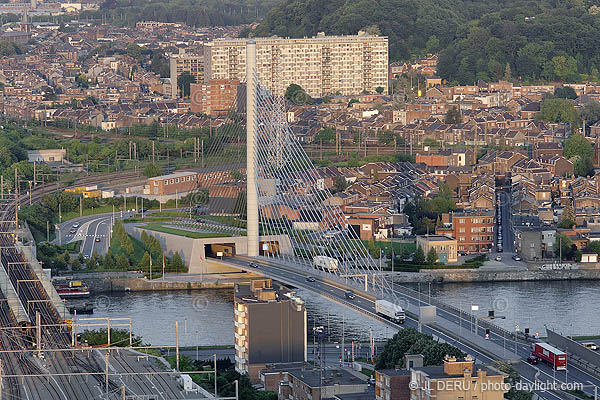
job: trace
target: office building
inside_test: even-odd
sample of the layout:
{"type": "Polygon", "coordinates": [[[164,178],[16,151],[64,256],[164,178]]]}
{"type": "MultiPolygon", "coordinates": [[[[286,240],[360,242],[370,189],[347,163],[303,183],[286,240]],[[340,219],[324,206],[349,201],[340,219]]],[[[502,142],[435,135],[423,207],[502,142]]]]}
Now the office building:
{"type": "Polygon", "coordinates": [[[258,383],[260,371],[266,368],[269,364],[302,362],[306,362],[306,337],[307,333],[306,310],[304,301],[294,295],[294,292],[280,285],[273,285],[272,279],[255,279],[247,283],[240,283],[235,285],[234,298],[235,352],[235,368],[239,373],[247,374],[252,382],[258,383]]]}
{"type": "Polygon", "coordinates": [[[180,49],[179,53],[171,55],[169,59],[170,67],[171,89],[171,94],[173,98],[177,98],[179,94],[179,91],[177,83],[178,78],[182,73],[187,72],[194,77],[196,82],[203,82],[204,78],[204,56],[200,53],[187,53],[184,49],[180,49]]]}
{"type": "MultiPolygon", "coordinates": [[[[312,97],[321,97],[334,94],[355,95],[365,93],[376,93],[379,86],[385,95],[388,89],[387,71],[388,61],[388,37],[370,35],[360,31],[356,36],[327,36],[320,32],[316,37],[297,39],[285,39],[276,37],[256,39],[257,71],[261,83],[275,95],[282,96],[290,84],[298,84],[312,97]]],[[[246,39],[218,39],[205,45],[205,79],[236,79],[245,82],[246,54],[246,39]]]]}

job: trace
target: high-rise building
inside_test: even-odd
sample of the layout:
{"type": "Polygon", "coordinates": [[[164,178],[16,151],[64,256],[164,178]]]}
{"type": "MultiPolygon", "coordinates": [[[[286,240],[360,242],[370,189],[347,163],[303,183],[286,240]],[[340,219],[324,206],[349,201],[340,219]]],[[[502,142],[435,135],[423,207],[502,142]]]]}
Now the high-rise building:
{"type": "Polygon", "coordinates": [[[179,53],[171,55],[169,59],[170,67],[171,89],[172,97],[177,99],[179,90],[178,91],[177,79],[182,73],[187,72],[195,78],[196,82],[203,82],[204,78],[204,55],[199,53],[188,53],[181,49],[179,53]]]}
{"type": "MultiPolygon", "coordinates": [[[[340,94],[345,95],[355,95],[363,93],[375,93],[379,90],[386,95],[388,88],[388,38],[359,32],[356,36],[326,36],[320,32],[316,37],[297,39],[286,39],[274,37],[256,39],[256,63],[258,76],[261,82],[277,96],[282,96],[290,84],[298,84],[312,97],[340,94]]],[[[246,46],[246,39],[218,39],[205,45],[205,79],[237,79],[245,82],[246,46]]]]}
{"type": "Polygon", "coordinates": [[[255,279],[247,283],[240,283],[235,285],[234,299],[235,351],[235,368],[239,373],[247,374],[253,382],[258,382],[260,370],[265,369],[268,364],[306,362],[306,337],[307,333],[306,310],[303,300],[294,296],[294,292],[282,286],[273,286],[272,279],[255,279]]]}

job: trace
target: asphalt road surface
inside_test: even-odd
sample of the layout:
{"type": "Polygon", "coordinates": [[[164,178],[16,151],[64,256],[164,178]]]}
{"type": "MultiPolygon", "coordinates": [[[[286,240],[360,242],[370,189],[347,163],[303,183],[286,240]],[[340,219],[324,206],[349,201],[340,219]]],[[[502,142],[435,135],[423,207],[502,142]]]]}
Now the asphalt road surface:
{"type": "MultiPolygon", "coordinates": [[[[99,214],[81,217],[70,220],[63,223],[59,226],[57,237],[52,243],[64,245],[76,241],[82,241],[80,252],[86,257],[90,257],[95,250],[99,254],[104,255],[108,251],[110,231],[111,227],[112,213],[99,214]]],[[[114,216],[115,220],[125,218],[132,214],[128,213],[115,212],[114,216]]]]}
{"type": "MultiPolygon", "coordinates": [[[[530,344],[515,343],[493,332],[489,340],[499,345],[516,352],[520,358],[520,363],[514,366],[521,375],[523,382],[529,385],[552,382],[556,380],[558,384],[567,382],[588,385],[582,390],[589,395],[594,395],[593,386],[600,386],[600,379],[570,364],[567,371],[554,371],[551,366],[541,363],[534,365],[527,364],[526,360],[530,353],[530,344]]],[[[309,275],[309,271],[295,270],[269,265],[259,264],[257,268],[248,267],[249,262],[241,259],[227,259],[227,261],[241,266],[245,269],[261,272],[277,280],[333,297],[336,301],[360,310],[365,314],[376,317],[374,302],[369,299],[358,296],[353,300],[347,300],[344,290],[326,283],[317,278],[315,282],[308,282],[305,278],[309,275]]],[[[434,335],[451,344],[474,357],[477,362],[493,365],[494,361],[469,344],[458,341],[442,332],[429,326],[423,325],[421,332],[434,335]]],[[[468,319],[459,320],[458,316],[438,309],[438,315],[458,325],[463,329],[471,329],[473,332],[476,328],[468,319]]],[[[410,327],[418,329],[418,322],[407,316],[405,324],[400,325],[387,321],[388,325],[397,329],[405,327],[410,327]]],[[[543,399],[560,399],[555,393],[537,389],[536,394],[543,399]]],[[[485,337],[485,330],[477,326],[477,333],[480,337],[485,337]]],[[[418,299],[410,299],[411,303],[417,303],[418,299]]]]}

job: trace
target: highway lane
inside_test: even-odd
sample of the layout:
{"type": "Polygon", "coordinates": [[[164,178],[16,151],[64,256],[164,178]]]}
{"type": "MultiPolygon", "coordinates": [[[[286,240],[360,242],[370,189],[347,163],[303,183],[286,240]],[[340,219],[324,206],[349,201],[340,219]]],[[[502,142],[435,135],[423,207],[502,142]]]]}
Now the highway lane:
{"type": "MultiPolygon", "coordinates": [[[[109,238],[111,221],[113,213],[105,213],[80,217],[64,222],[59,227],[59,236],[52,242],[56,244],[68,244],[68,243],[81,240],[82,244],[80,250],[81,254],[89,258],[95,250],[99,254],[104,255],[107,253],[109,245],[108,238],[109,238]],[[76,233],[71,233],[74,229],[76,233]],[[98,237],[99,242],[95,241],[98,237]]],[[[129,217],[134,213],[123,213],[117,210],[114,214],[115,220],[129,217]]]]}
{"type": "MultiPolygon", "coordinates": [[[[261,271],[277,280],[314,291],[332,298],[336,301],[360,310],[375,318],[375,310],[374,303],[369,299],[359,296],[353,301],[346,299],[344,290],[321,281],[317,278],[315,282],[306,282],[307,271],[292,271],[288,269],[262,264],[257,268],[248,267],[248,262],[238,259],[227,259],[249,270],[261,271]]],[[[515,367],[520,373],[524,381],[530,383],[537,381],[552,381],[555,376],[558,382],[566,382],[565,372],[559,371],[554,372],[550,366],[540,364],[533,366],[523,361],[515,367]]],[[[470,345],[460,342],[430,326],[423,326],[422,331],[436,336],[453,345],[482,362],[492,364],[493,360],[470,345]]],[[[571,365],[568,372],[568,382],[579,382],[585,384],[592,383],[600,387],[600,380],[571,365]]],[[[517,343],[517,353],[522,359],[526,359],[530,352],[528,344],[517,343]]],[[[453,321],[458,324],[458,317],[439,309],[437,314],[453,321]]],[[[536,392],[542,398],[551,399],[560,398],[550,392],[536,392]]],[[[404,326],[418,329],[418,322],[408,317],[404,326]]],[[[504,338],[492,333],[490,340],[504,346],[504,338]]],[[[485,336],[485,330],[479,326],[477,330],[480,336],[485,336]]],[[[402,327],[387,320],[388,325],[398,329],[402,327]]],[[[507,348],[512,345],[514,351],[514,342],[506,339],[507,348]]],[[[587,387],[584,391],[589,394],[593,394],[593,389],[587,387]]],[[[469,322],[463,319],[465,329],[469,329],[469,322]]],[[[426,301],[422,301],[423,306],[426,301]]],[[[470,328],[474,330],[474,325],[470,328]]]]}

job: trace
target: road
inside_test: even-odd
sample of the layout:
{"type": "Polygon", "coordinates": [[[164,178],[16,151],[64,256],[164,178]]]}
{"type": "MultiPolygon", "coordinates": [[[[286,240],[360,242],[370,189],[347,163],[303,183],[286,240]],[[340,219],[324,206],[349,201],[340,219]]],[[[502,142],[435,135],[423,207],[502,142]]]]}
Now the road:
{"type": "MultiPolygon", "coordinates": [[[[309,275],[309,271],[286,268],[279,265],[260,264],[257,268],[248,267],[249,262],[241,259],[227,259],[227,262],[238,265],[244,269],[262,273],[275,279],[298,287],[302,287],[330,298],[335,301],[344,304],[373,318],[378,318],[375,313],[375,306],[372,300],[359,296],[352,300],[346,299],[344,290],[317,279],[313,282],[308,282],[305,278],[309,275]]],[[[600,387],[600,379],[572,365],[569,366],[567,371],[554,371],[549,365],[541,364],[532,366],[525,361],[530,354],[530,345],[512,341],[492,332],[490,342],[503,346],[509,351],[515,351],[521,360],[515,367],[519,372],[524,382],[531,385],[535,382],[551,382],[555,380],[559,382],[575,382],[587,385],[591,384],[600,387]]],[[[496,360],[469,344],[450,336],[431,326],[423,325],[422,332],[436,336],[471,355],[479,362],[486,364],[493,364],[496,360]]],[[[438,316],[454,323],[458,328],[452,333],[460,335],[460,329],[476,331],[479,337],[485,337],[485,329],[478,327],[469,319],[464,317],[460,319],[457,315],[438,309],[438,316]]],[[[387,321],[388,325],[397,329],[404,327],[419,328],[418,321],[407,316],[406,322],[403,326],[387,321]]],[[[556,394],[544,391],[536,391],[537,395],[544,399],[561,399],[556,394]]],[[[421,301],[412,297],[409,301],[414,304],[420,302],[425,306],[426,295],[421,301]]],[[[593,396],[593,389],[588,387],[583,390],[588,394],[593,396]]]]}
{"type": "MultiPolygon", "coordinates": [[[[101,255],[105,255],[109,247],[109,238],[113,213],[105,213],[103,214],[92,215],[75,218],[60,224],[56,238],[53,243],[62,245],[77,241],[83,241],[79,252],[86,257],[90,257],[94,251],[101,255]]],[[[117,210],[114,215],[115,220],[129,217],[133,213],[123,213],[117,210]]]]}
{"type": "MultiPolygon", "coordinates": [[[[235,348],[215,349],[199,349],[186,349],[180,350],[180,354],[193,359],[204,360],[212,360],[215,353],[218,359],[228,358],[234,363],[235,353],[235,348]]],[[[329,343],[323,345],[324,351],[324,362],[326,366],[335,366],[339,365],[340,357],[342,353],[340,343],[329,343]]],[[[355,343],[354,355],[356,359],[368,357],[370,349],[368,343],[355,343]]],[[[318,356],[320,346],[311,342],[307,344],[307,356],[309,361],[313,360],[315,356],[318,356]],[[316,348],[316,353],[314,352],[316,348]]],[[[377,354],[386,343],[376,342],[377,354]]],[[[352,350],[352,343],[345,343],[345,348],[348,352],[352,350]]],[[[351,360],[346,352],[346,362],[351,360]]]]}
{"type": "Polygon", "coordinates": [[[514,253],[514,233],[512,228],[511,213],[511,206],[512,198],[510,192],[505,190],[497,192],[500,200],[500,213],[502,220],[502,229],[503,249],[505,253],[514,253]]]}

